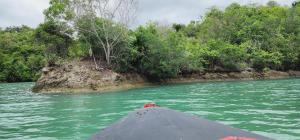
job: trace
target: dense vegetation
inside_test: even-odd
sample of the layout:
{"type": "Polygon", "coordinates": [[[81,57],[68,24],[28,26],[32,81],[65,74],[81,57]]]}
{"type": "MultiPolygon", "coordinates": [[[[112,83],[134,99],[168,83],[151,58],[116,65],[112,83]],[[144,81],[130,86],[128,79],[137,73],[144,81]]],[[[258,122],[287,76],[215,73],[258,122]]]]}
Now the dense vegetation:
{"type": "MultiPolygon", "coordinates": [[[[260,71],[271,69],[284,71],[291,70],[300,70],[300,2],[295,2],[289,7],[281,6],[271,0],[267,5],[257,5],[253,4],[247,5],[232,4],[223,10],[214,7],[201,19],[197,21],[193,21],[186,25],[182,24],[165,25],[165,26],[155,23],[150,23],[133,29],[129,29],[119,38],[122,40],[117,43],[110,58],[108,67],[120,72],[137,72],[142,74],[153,80],[159,80],[165,78],[177,76],[181,74],[194,73],[205,71],[219,71],[223,72],[234,71],[240,71],[251,68],[260,71]]],[[[75,57],[82,58],[92,57],[95,61],[95,65],[100,64],[99,61],[108,59],[97,40],[104,36],[98,36],[104,34],[104,30],[95,30],[96,34],[82,31],[90,30],[89,20],[88,15],[83,16],[79,19],[74,20],[71,13],[68,9],[68,3],[57,0],[51,0],[51,7],[45,11],[46,19],[37,29],[31,29],[27,27],[14,27],[0,30],[0,81],[6,81],[10,82],[21,81],[31,81],[37,78],[40,70],[46,61],[48,65],[57,65],[59,61],[75,57]],[[71,27],[68,22],[76,23],[71,27]]],[[[111,34],[118,32],[122,29],[122,24],[115,23],[107,19],[95,18],[95,24],[102,25],[109,22],[111,34]]]]}
{"type": "Polygon", "coordinates": [[[39,72],[44,65],[45,61],[44,56],[44,46],[36,44],[34,38],[35,30],[25,26],[20,27],[15,27],[7,28],[4,30],[0,30],[0,71],[0,81],[14,82],[21,81],[31,81],[36,80],[39,76],[39,72]]]}

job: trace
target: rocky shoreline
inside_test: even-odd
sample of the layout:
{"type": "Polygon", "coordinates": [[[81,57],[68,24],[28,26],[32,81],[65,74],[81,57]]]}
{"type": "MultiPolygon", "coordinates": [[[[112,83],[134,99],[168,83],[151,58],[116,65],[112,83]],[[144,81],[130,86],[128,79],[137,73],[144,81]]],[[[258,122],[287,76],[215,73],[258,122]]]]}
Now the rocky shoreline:
{"type": "Polygon", "coordinates": [[[139,87],[156,85],[163,84],[181,83],[198,82],[221,81],[244,80],[267,79],[275,79],[295,77],[300,77],[300,71],[289,71],[285,72],[270,70],[266,72],[256,72],[251,70],[239,72],[207,72],[197,73],[179,76],[175,78],[167,79],[159,83],[155,83],[149,82],[146,78],[141,75],[134,73],[121,74],[112,71],[108,69],[96,70],[92,62],[88,61],[71,61],[60,66],[48,67],[44,67],[42,75],[36,83],[32,90],[33,92],[42,93],[69,93],[92,92],[104,92],[130,89],[139,87]]]}
{"type": "Polygon", "coordinates": [[[223,72],[209,73],[193,74],[176,78],[166,80],[166,83],[182,83],[197,82],[201,82],[220,81],[227,81],[244,80],[248,80],[271,79],[269,80],[274,79],[291,78],[295,78],[300,77],[300,71],[287,71],[287,72],[270,70],[266,72],[263,72],[247,71],[237,72],[223,72]]]}
{"type": "Polygon", "coordinates": [[[102,69],[100,70],[95,68],[93,62],[89,61],[71,61],[60,66],[48,67],[43,68],[42,75],[38,80],[35,85],[32,89],[33,92],[46,93],[77,92],[93,92],[97,91],[102,92],[117,90],[129,89],[146,85],[150,82],[144,80],[145,78],[137,74],[132,73],[126,74],[120,74],[112,71],[108,69],[102,69]]]}

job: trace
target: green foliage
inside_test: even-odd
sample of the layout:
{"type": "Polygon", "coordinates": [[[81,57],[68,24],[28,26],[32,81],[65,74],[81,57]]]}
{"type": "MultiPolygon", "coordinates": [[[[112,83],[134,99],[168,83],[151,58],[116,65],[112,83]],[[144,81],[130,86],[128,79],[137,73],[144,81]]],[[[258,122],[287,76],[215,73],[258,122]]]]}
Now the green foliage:
{"type": "Polygon", "coordinates": [[[155,81],[186,74],[197,73],[204,71],[222,72],[241,71],[251,67],[258,71],[262,71],[270,69],[277,70],[300,70],[300,5],[298,1],[294,2],[290,7],[278,5],[275,1],[271,1],[264,5],[242,5],[234,3],[223,10],[214,7],[199,21],[192,21],[188,24],[174,24],[171,26],[161,26],[154,23],[150,23],[132,30],[124,28],[124,26],[108,19],[96,18],[92,15],[81,15],[74,19],[74,13],[70,12],[71,9],[70,4],[71,0],[50,0],[50,6],[44,13],[46,17],[44,22],[35,30],[25,26],[0,29],[0,81],[31,81],[39,77],[39,71],[47,60],[48,65],[54,65],[58,62],[67,59],[96,56],[98,60],[108,59],[103,48],[107,42],[102,42],[99,40],[113,41],[118,36],[118,41],[111,51],[113,55],[108,56],[112,63],[112,68],[120,72],[136,72],[142,74],[155,81]],[[75,22],[74,26],[68,26],[70,21],[75,22]],[[91,23],[91,19],[96,22],[91,23]]]}
{"type": "Polygon", "coordinates": [[[246,62],[248,55],[247,57],[246,49],[242,46],[233,45],[229,44],[224,44],[223,48],[222,46],[221,48],[219,52],[220,52],[220,62],[223,67],[226,71],[240,71],[244,69],[245,67],[244,68],[245,60],[246,62]]]}
{"type": "Polygon", "coordinates": [[[35,32],[35,38],[38,42],[46,47],[45,52],[49,61],[55,57],[62,58],[66,58],[68,55],[68,50],[69,48],[72,44],[72,38],[70,37],[72,33],[72,30],[67,27],[67,26],[55,23],[54,21],[48,21],[44,23],[39,25],[35,32]]]}
{"type": "Polygon", "coordinates": [[[258,51],[254,51],[251,56],[252,56],[251,61],[252,63],[252,67],[259,71],[261,71],[266,68],[278,69],[280,66],[281,65],[283,56],[282,55],[280,52],[272,52],[272,53],[261,50],[256,50],[258,51]]]}
{"type": "Polygon", "coordinates": [[[87,43],[80,41],[76,41],[78,42],[72,43],[74,44],[70,46],[68,50],[68,56],[71,58],[78,58],[85,57],[89,55],[89,48],[87,44],[87,43]]]}
{"type": "Polygon", "coordinates": [[[74,14],[70,11],[68,7],[70,2],[72,2],[69,0],[50,0],[50,7],[44,11],[44,15],[45,15],[47,21],[51,21],[60,22],[64,20],[67,20],[72,19],[74,14]]]}
{"type": "Polygon", "coordinates": [[[276,2],[270,1],[267,6],[247,5],[243,6],[235,3],[231,5],[223,11],[213,7],[206,15],[203,21],[191,24],[192,26],[197,28],[196,38],[203,44],[207,44],[209,52],[204,55],[206,61],[206,65],[205,67],[211,70],[216,66],[221,67],[226,70],[243,69],[238,67],[252,66],[258,70],[268,67],[273,69],[280,70],[299,69],[297,64],[299,53],[299,46],[300,8],[294,4],[294,6],[290,8],[278,5],[276,2]],[[214,47],[217,44],[211,44],[211,40],[218,40],[219,44],[222,48],[214,47]],[[234,53],[228,55],[225,53],[234,52],[234,53]],[[228,49],[233,49],[230,51],[225,51],[228,49]]]}
{"type": "Polygon", "coordinates": [[[110,54],[109,58],[110,60],[113,64],[120,63],[120,57],[123,56],[123,53],[126,52],[131,42],[131,38],[129,34],[129,30],[123,25],[117,23],[113,21],[106,19],[99,18],[87,16],[82,16],[81,19],[76,20],[76,26],[79,30],[78,31],[79,37],[81,41],[86,43],[86,47],[87,47],[92,50],[93,54],[97,57],[103,60],[104,60],[108,59],[106,55],[110,54]],[[92,23],[91,20],[95,20],[92,23]]]}
{"type": "Polygon", "coordinates": [[[181,59],[183,55],[182,51],[180,51],[179,44],[181,41],[181,39],[173,30],[159,27],[155,24],[150,24],[145,27],[139,27],[135,32],[135,39],[129,50],[130,57],[122,58],[128,63],[126,64],[132,68],[130,69],[136,71],[145,75],[152,80],[159,80],[164,78],[176,76],[180,71],[182,61],[181,59]]]}
{"type": "Polygon", "coordinates": [[[204,70],[204,66],[206,62],[204,59],[203,55],[205,50],[204,50],[205,48],[198,43],[198,42],[194,40],[189,38],[185,38],[180,41],[179,48],[181,50],[177,50],[182,53],[182,57],[181,55],[180,60],[182,62],[181,67],[181,74],[197,72],[202,71],[204,70]]]}
{"type": "Polygon", "coordinates": [[[131,47],[131,51],[127,52],[130,59],[124,58],[131,70],[137,71],[155,79],[161,79],[176,76],[180,74],[204,71],[218,71],[225,72],[246,70],[244,69],[251,67],[258,71],[265,69],[284,70],[295,70],[299,69],[300,25],[300,10],[298,6],[288,7],[281,6],[271,0],[266,6],[254,5],[241,5],[234,3],[228,7],[223,11],[214,7],[205,16],[202,21],[193,21],[187,25],[178,24],[174,24],[170,27],[157,26],[156,24],[150,24],[140,27],[135,31],[136,41],[131,47]]]}
{"type": "Polygon", "coordinates": [[[0,33],[0,70],[1,68],[0,75],[0,81],[13,82],[28,81],[32,81],[36,80],[39,76],[40,71],[44,64],[44,57],[43,55],[44,47],[35,43],[34,34],[34,29],[24,26],[20,27],[10,27],[6,29],[0,33]]]}

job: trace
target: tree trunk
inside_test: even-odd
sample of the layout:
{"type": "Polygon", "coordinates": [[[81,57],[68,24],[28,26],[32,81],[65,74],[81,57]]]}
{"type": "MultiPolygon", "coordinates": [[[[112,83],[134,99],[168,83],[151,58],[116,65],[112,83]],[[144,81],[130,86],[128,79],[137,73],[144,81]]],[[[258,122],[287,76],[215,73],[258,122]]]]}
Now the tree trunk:
{"type": "Polygon", "coordinates": [[[111,53],[110,47],[107,47],[106,58],[107,64],[109,67],[111,63],[110,56],[110,51],[111,53]]]}

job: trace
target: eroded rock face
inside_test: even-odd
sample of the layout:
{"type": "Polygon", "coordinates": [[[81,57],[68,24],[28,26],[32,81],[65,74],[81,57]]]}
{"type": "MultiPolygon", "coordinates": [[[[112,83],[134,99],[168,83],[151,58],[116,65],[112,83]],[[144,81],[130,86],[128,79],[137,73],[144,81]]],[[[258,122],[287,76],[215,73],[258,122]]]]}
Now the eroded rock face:
{"type": "Polygon", "coordinates": [[[33,88],[33,92],[55,92],[74,91],[78,90],[79,91],[105,91],[106,89],[113,88],[119,86],[123,84],[128,86],[129,84],[138,83],[143,83],[144,79],[140,75],[134,74],[120,74],[107,69],[96,70],[96,69],[93,63],[88,61],[71,61],[60,66],[50,67],[46,67],[42,69],[43,74],[42,75],[33,88]],[[132,79],[128,79],[129,76],[132,79]]]}

